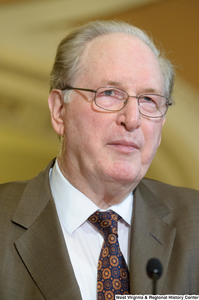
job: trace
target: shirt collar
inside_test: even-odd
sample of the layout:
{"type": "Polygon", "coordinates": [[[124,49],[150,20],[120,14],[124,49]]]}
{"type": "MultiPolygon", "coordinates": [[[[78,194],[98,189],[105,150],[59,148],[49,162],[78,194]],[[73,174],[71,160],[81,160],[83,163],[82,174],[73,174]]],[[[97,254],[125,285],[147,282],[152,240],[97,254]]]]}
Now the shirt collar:
{"type": "MultiPolygon", "coordinates": [[[[58,214],[61,223],[65,229],[70,235],[80,226],[87,220],[89,216],[95,212],[96,210],[100,210],[98,206],[96,205],[88,198],[71,184],[68,181],[63,175],[60,170],[57,160],[53,167],[50,173],[50,184],[51,188],[58,214]]],[[[112,210],[121,216],[124,221],[131,226],[132,211],[133,203],[133,194],[130,194],[124,201],[116,205],[111,206],[108,210],[112,210]]]]}

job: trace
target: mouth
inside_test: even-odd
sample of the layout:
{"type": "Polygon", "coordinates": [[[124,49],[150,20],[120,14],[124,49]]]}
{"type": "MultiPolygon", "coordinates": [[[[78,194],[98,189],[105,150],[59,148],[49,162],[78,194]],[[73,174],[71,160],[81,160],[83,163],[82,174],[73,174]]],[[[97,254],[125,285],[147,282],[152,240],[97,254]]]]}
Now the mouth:
{"type": "Polygon", "coordinates": [[[118,140],[114,141],[110,143],[108,143],[108,145],[116,150],[120,151],[120,152],[128,154],[133,152],[140,149],[139,148],[139,147],[137,143],[131,141],[121,140],[118,140]]]}

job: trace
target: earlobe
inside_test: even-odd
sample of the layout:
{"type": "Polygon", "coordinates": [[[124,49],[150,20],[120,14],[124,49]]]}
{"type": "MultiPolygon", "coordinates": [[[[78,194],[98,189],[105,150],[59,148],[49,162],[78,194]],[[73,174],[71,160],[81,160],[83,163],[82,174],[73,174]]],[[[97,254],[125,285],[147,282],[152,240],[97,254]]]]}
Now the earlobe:
{"type": "MultiPolygon", "coordinates": [[[[164,115],[162,122],[162,126],[165,124],[166,118],[164,115]]],[[[161,143],[161,134],[160,136],[158,146],[159,147],[161,143]]]]}
{"type": "Polygon", "coordinates": [[[64,104],[60,90],[55,89],[51,91],[51,92],[48,99],[48,103],[51,115],[51,120],[54,130],[58,133],[56,134],[63,135],[64,133],[64,127],[63,116],[64,104]]]}
{"type": "Polygon", "coordinates": [[[163,117],[162,126],[164,125],[166,120],[166,116],[163,117]]]}

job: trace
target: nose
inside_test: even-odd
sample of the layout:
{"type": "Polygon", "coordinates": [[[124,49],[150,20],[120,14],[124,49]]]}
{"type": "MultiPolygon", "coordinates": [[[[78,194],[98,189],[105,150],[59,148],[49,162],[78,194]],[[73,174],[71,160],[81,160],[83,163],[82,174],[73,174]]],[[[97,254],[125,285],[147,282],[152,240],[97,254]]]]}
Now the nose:
{"type": "Polygon", "coordinates": [[[138,104],[138,100],[137,97],[133,96],[129,96],[129,98],[126,105],[125,106],[122,110],[118,112],[117,123],[117,124],[121,126],[121,125],[124,126],[127,131],[132,131],[139,127],[141,122],[138,104]]]}

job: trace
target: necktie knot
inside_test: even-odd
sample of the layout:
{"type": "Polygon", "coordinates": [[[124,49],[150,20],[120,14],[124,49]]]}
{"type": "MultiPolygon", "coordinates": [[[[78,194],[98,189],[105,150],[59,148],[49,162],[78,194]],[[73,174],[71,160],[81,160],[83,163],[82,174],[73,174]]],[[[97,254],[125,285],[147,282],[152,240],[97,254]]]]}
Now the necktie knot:
{"type": "Polygon", "coordinates": [[[102,234],[104,237],[104,239],[107,239],[110,234],[114,234],[114,235],[118,236],[117,225],[118,221],[121,217],[117,214],[116,213],[111,211],[109,212],[102,212],[96,211],[95,213],[91,215],[88,219],[102,234]]]}

